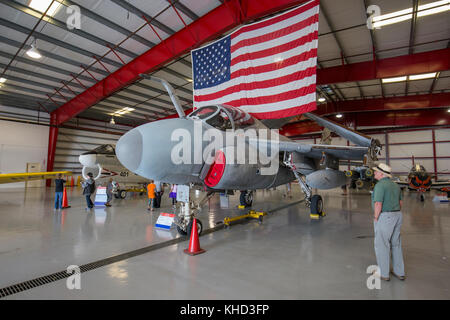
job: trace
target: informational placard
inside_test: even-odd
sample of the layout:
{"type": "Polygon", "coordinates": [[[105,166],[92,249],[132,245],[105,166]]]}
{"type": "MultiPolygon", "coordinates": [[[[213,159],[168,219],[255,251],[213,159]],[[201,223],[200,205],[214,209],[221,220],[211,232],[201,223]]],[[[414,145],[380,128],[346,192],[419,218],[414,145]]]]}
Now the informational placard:
{"type": "Polygon", "coordinates": [[[437,202],[448,203],[449,201],[449,199],[448,199],[446,194],[439,194],[435,196],[434,197],[432,201],[437,202]]]}
{"type": "Polygon", "coordinates": [[[96,193],[94,202],[94,206],[97,208],[105,207],[105,204],[107,201],[106,187],[103,187],[99,186],[98,188],[97,186],[96,193]]]}
{"type": "Polygon", "coordinates": [[[172,227],[173,221],[174,223],[175,214],[171,213],[161,213],[159,216],[155,225],[155,227],[168,230],[172,227]]]}
{"type": "Polygon", "coordinates": [[[177,188],[177,196],[176,200],[180,202],[183,202],[188,203],[189,201],[189,186],[185,185],[178,185],[177,188]]]}
{"type": "Polygon", "coordinates": [[[229,198],[228,194],[224,193],[220,193],[220,208],[229,208],[229,198]]]}

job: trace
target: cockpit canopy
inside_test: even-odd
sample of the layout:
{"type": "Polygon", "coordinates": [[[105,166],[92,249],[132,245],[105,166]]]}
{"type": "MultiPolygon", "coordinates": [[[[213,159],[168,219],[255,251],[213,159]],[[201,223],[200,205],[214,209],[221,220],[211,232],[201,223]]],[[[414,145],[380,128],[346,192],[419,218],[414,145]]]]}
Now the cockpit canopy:
{"type": "Polygon", "coordinates": [[[113,145],[109,144],[105,144],[93,149],[93,150],[84,153],[81,155],[96,154],[115,155],[115,148],[113,145]]]}
{"type": "Polygon", "coordinates": [[[215,105],[209,106],[202,107],[192,112],[187,118],[201,120],[207,123],[217,129],[224,131],[229,129],[233,130],[253,125],[255,122],[254,118],[244,111],[238,108],[222,105],[215,105]]]}

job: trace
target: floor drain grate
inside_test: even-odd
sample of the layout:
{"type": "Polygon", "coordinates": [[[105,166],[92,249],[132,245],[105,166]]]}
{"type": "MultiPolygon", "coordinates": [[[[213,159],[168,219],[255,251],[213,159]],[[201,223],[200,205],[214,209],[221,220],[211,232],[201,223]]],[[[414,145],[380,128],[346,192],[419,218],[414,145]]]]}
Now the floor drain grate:
{"type": "MultiPolygon", "coordinates": [[[[137,256],[159,249],[188,240],[188,237],[179,237],[174,239],[125,253],[90,263],[80,266],[81,273],[96,269],[114,263],[137,256]]],[[[73,274],[64,271],[59,272],[37,278],[3,288],[0,288],[0,298],[4,298],[4,297],[25,291],[53,282],[55,282],[67,278],[73,274]]],[[[204,230],[201,236],[209,234],[224,228],[224,224],[220,224],[215,227],[204,230]]],[[[304,201],[302,200],[279,207],[267,212],[270,213],[295,205],[304,201]]]]}

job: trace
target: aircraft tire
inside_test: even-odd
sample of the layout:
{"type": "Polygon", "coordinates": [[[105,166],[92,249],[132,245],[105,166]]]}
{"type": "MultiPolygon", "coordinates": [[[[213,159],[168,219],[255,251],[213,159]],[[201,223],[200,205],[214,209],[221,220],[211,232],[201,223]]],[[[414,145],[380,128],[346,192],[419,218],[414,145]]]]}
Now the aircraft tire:
{"type": "Polygon", "coordinates": [[[240,204],[243,206],[247,207],[251,207],[252,205],[253,198],[253,194],[250,190],[250,192],[246,191],[241,191],[240,198],[240,204]]]}
{"type": "MultiPolygon", "coordinates": [[[[200,236],[203,230],[203,228],[201,220],[197,219],[196,218],[197,224],[198,235],[200,236]]],[[[188,225],[187,228],[187,232],[186,234],[190,237],[192,231],[193,221],[194,220],[191,220],[188,225]]]]}
{"type": "Polygon", "coordinates": [[[323,201],[321,196],[319,195],[313,195],[311,199],[311,201],[310,210],[311,214],[319,214],[320,216],[323,215],[323,201]]]}
{"type": "Polygon", "coordinates": [[[125,190],[120,190],[119,192],[119,196],[121,199],[125,199],[126,195],[127,195],[127,191],[125,190]]]}
{"type": "Polygon", "coordinates": [[[176,227],[179,234],[183,236],[186,236],[187,234],[187,232],[179,226],[177,225],[176,227]]]}

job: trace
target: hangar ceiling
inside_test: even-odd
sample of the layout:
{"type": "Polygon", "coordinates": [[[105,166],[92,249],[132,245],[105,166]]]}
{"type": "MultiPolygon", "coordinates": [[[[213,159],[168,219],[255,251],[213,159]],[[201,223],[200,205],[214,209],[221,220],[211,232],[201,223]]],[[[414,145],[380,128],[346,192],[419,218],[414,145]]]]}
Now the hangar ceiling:
{"type": "MultiPolygon", "coordinates": [[[[216,8],[229,5],[234,1],[204,0],[96,0],[59,0],[56,12],[43,18],[29,38],[28,36],[39,21],[51,1],[41,11],[31,8],[31,0],[0,0],[0,69],[6,81],[0,86],[0,105],[52,112],[65,105],[72,99],[133,60],[190,25],[216,8]],[[67,7],[77,5],[81,10],[80,29],[68,30],[66,23],[68,18],[67,7]],[[26,54],[33,44],[43,56],[39,59],[33,59],[26,54]]],[[[383,14],[425,5],[436,1],[398,0],[350,0],[344,1],[320,0],[318,60],[318,69],[324,69],[361,62],[435,51],[450,47],[450,11],[420,17],[414,12],[413,19],[371,30],[366,25],[367,16],[366,8],[371,5],[379,6],[383,14]]],[[[115,122],[134,126],[174,114],[174,109],[164,89],[148,80],[138,80],[125,86],[79,113],[79,117],[109,122],[113,113],[115,122]]],[[[323,105],[338,104],[350,100],[360,100],[435,94],[450,92],[450,70],[441,70],[433,78],[385,83],[379,78],[375,79],[318,85],[318,97],[324,98],[323,105]]],[[[192,76],[190,54],[180,55],[153,72],[157,76],[168,80],[176,90],[185,109],[192,108],[192,76]]],[[[283,0],[279,3],[299,2],[283,0]]]]}

